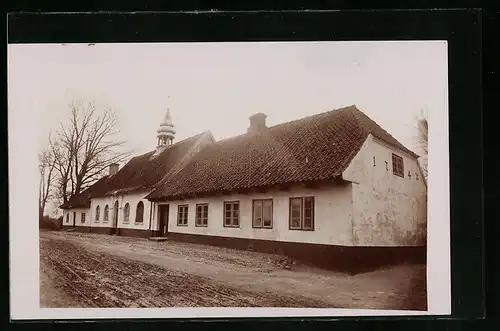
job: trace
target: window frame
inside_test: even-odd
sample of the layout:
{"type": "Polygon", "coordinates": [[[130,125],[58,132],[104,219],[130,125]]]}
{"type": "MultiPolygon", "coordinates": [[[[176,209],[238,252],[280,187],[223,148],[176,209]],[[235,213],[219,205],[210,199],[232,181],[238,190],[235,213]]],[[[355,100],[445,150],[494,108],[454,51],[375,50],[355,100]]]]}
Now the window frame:
{"type": "Polygon", "coordinates": [[[144,203],[141,201],[139,201],[136,206],[135,221],[134,223],[139,224],[143,224],[144,222],[144,211],[145,213],[144,203]],[[138,217],[140,208],[139,207],[141,204],[142,206],[141,221],[138,221],[138,217]]]}
{"type": "Polygon", "coordinates": [[[96,208],[95,221],[97,224],[100,220],[100,205],[97,205],[96,208]]]}
{"type": "Polygon", "coordinates": [[[187,204],[183,204],[176,206],[178,207],[177,212],[177,226],[188,226],[188,219],[189,205],[187,204]],[[184,222],[180,222],[184,220],[184,217],[181,221],[181,208],[184,209],[185,207],[185,212],[183,212],[183,215],[185,215],[185,225],[184,222]]]}
{"type": "Polygon", "coordinates": [[[391,157],[392,162],[392,166],[393,174],[399,177],[404,178],[404,162],[403,157],[400,156],[394,153],[392,153],[392,159],[391,157]],[[396,171],[398,170],[402,171],[400,172],[396,171]],[[400,164],[397,163],[400,161],[400,164]],[[400,165],[400,169],[399,167],[400,165]]]}
{"type": "Polygon", "coordinates": [[[196,203],[195,216],[195,226],[198,227],[208,227],[208,217],[209,207],[209,203],[198,203],[197,205],[196,203]],[[198,208],[200,207],[202,208],[201,213],[201,217],[198,216],[198,208]],[[204,215],[205,211],[205,206],[206,208],[206,216],[204,215]],[[203,222],[205,219],[205,225],[203,222]]]}
{"type": "Polygon", "coordinates": [[[103,223],[105,223],[109,222],[109,205],[106,204],[104,210],[103,223]]]}
{"type": "Polygon", "coordinates": [[[315,231],[315,196],[304,196],[300,197],[289,197],[289,230],[306,231],[315,231]],[[301,203],[300,208],[300,227],[292,227],[292,200],[300,200],[301,203]],[[305,209],[306,203],[305,203],[308,198],[312,201],[311,217],[311,221],[312,227],[305,227],[305,209]]]}
{"type": "Polygon", "coordinates": [[[123,208],[123,223],[129,223],[130,221],[130,203],[126,202],[123,208]]]}
{"type": "Polygon", "coordinates": [[[272,198],[269,198],[265,199],[253,199],[252,202],[252,228],[259,229],[272,229],[273,227],[273,208],[274,208],[273,204],[273,200],[272,198]],[[271,222],[270,226],[265,226],[264,223],[264,202],[271,202],[271,222]],[[260,226],[256,226],[255,221],[255,207],[256,203],[260,203],[261,205],[261,222],[260,226]]]}
{"type": "Polygon", "coordinates": [[[84,224],[86,221],[86,214],[85,212],[81,212],[81,224],[84,224]]]}
{"type": "Polygon", "coordinates": [[[240,214],[241,210],[240,207],[240,203],[239,199],[234,201],[224,201],[223,204],[223,227],[230,228],[240,228],[240,214]],[[226,208],[227,204],[231,206],[230,211],[230,218],[229,216],[230,223],[228,226],[226,223],[226,212],[227,212],[226,208]],[[238,207],[238,214],[237,218],[234,217],[234,210],[235,212],[234,206],[237,205],[238,207]],[[237,225],[234,225],[234,221],[236,218],[237,222],[237,225]]]}

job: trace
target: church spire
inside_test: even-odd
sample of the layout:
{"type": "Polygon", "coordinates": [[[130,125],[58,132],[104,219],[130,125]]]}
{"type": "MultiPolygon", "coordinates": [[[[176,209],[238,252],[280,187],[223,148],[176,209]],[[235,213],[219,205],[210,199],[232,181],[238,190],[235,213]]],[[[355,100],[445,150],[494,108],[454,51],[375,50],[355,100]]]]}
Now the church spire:
{"type": "Polygon", "coordinates": [[[168,107],[164,118],[160,125],[157,131],[158,144],[157,145],[157,150],[163,150],[167,147],[172,144],[175,137],[175,133],[176,133],[169,108],[168,107]]]}

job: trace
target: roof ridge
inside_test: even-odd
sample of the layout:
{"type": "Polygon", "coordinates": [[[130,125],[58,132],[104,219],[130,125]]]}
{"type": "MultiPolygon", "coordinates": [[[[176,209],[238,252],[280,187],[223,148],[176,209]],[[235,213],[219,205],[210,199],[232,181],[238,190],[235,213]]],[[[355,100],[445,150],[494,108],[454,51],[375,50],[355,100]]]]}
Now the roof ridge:
{"type": "MultiPolygon", "coordinates": [[[[298,123],[302,121],[311,119],[311,118],[323,116],[330,113],[335,113],[340,112],[351,109],[357,109],[356,105],[352,103],[352,105],[347,106],[330,110],[310,115],[297,119],[286,122],[276,124],[266,128],[269,130],[281,127],[282,126],[289,125],[293,123],[298,123]]],[[[248,133],[243,133],[238,135],[222,139],[218,141],[216,141],[216,143],[229,141],[248,135],[248,133]]]]}
{"type": "Polygon", "coordinates": [[[343,111],[353,109],[357,109],[357,108],[354,103],[353,105],[343,107],[329,110],[314,114],[304,117],[286,122],[280,123],[270,127],[267,127],[270,129],[278,127],[289,124],[311,119],[313,118],[323,116],[332,113],[342,112],[343,111]]]}

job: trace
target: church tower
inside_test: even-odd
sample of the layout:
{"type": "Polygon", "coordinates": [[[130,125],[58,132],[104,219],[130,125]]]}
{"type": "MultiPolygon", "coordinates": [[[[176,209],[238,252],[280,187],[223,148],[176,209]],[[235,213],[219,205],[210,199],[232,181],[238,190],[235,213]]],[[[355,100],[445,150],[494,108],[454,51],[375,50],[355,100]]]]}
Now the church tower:
{"type": "Polygon", "coordinates": [[[163,120],[160,124],[160,126],[157,131],[157,146],[155,154],[159,154],[169,146],[173,144],[173,139],[174,141],[176,131],[171,118],[170,110],[167,107],[167,111],[163,120]]]}

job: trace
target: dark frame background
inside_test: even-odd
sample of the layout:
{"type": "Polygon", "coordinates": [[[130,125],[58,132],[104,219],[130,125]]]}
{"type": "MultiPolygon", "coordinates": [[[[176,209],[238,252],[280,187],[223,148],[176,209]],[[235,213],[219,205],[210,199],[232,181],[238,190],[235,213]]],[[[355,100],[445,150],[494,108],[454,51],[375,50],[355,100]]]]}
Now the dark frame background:
{"type": "MultiPolygon", "coordinates": [[[[420,40],[448,40],[449,86],[449,124],[451,231],[452,315],[441,318],[479,319],[485,316],[483,212],[482,115],[481,35],[482,15],[480,10],[462,10],[360,11],[280,11],[236,12],[232,11],[210,12],[175,12],[76,14],[55,14],[15,13],[8,16],[8,43],[29,43],[172,42],[272,41],[420,40]]],[[[336,318],[293,318],[279,319],[282,327],[330,328],[329,321],[343,319],[349,329],[361,329],[367,320],[395,319],[404,320],[404,317],[366,317],[336,318]]],[[[238,319],[238,327],[277,327],[278,319],[258,319],[238,319]]],[[[185,322],[173,319],[141,326],[141,328],[158,327],[167,322],[169,327],[186,327],[185,322]]],[[[416,329],[424,328],[428,320],[437,318],[432,317],[411,317],[422,321],[414,324],[416,329]]],[[[210,323],[220,329],[225,322],[210,323]]],[[[124,320],[128,325],[135,322],[124,320]]],[[[236,326],[224,325],[231,328],[236,326]]]]}

